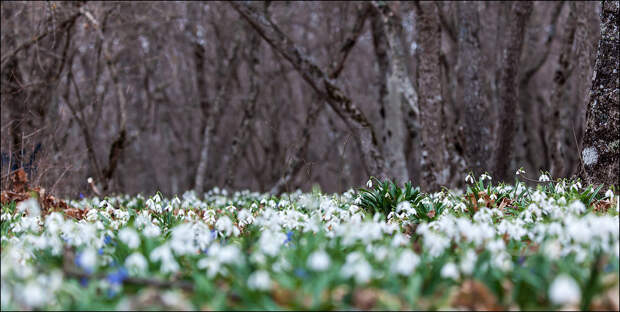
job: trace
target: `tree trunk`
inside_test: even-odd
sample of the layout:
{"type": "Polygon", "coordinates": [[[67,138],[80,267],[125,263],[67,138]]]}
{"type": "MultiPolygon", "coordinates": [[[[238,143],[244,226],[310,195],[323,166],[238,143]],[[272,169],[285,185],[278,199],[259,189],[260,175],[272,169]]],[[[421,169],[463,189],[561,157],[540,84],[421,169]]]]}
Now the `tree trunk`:
{"type": "Polygon", "coordinates": [[[549,117],[551,130],[547,138],[547,144],[550,148],[551,165],[550,170],[553,177],[560,178],[565,176],[565,152],[564,150],[565,138],[569,135],[567,127],[564,127],[567,118],[569,118],[567,104],[567,83],[573,68],[575,64],[570,64],[572,57],[572,47],[575,36],[576,24],[576,2],[569,2],[569,15],[564,33],[561,40],[561,48],[558,67],[556,69],[553,80],[554,84],[550,100],[551,108],[549,117]]]}
{"type": "Polygon", "coordinates": [[[209,150],[214,134],[213,134],[216,124],[216,118],[219,118],[219,114],[220,108],[224,101],[228,92],[234,76],[234,70],[236,69],[236,65],[239,47],[239,40],[235,40],[230,58],[228,60],[227,64],[230,69],[224,79],[222,86],[218,91],[212,103],[212,107],[209,108],[202,135],[202,140],[199,161],[195,177],[195,190],[200,196],[204,191],[204,184],[206,176],[209,157],[209,150]]]}
{"type": "Polygon", "coordinates": [[[489,146],[491,142],[490,121],[482,98],[480,73],[481,55],[480,43],[478,35],[480,27],[477,5],[457,2],[457,13],[459,26],[458,41],[458,67],[457,77],[460,88],[460,98],[462,102],[461,106],[465,108],[464,124],[465,144],[464,150],[469,169],[477,176],[490,169],[486,161],[490,153],[489,146]]]}
{"type": "Polygon", "coordinates": [[[589,100],[587,104],[586,121],[586,128],[583,143],[582,157],[585,174],[585,181],[589,184],[604,184],[608,186],[615,185],[617,190],[619,184],[618,180],[620,169],[620,113],[618,71],[620,59],[618,55],[619,44],[618,29],[619,1],[603,1],[601,16],[601,33],[589,100]]]}
{"type": "Polygon", "coordinates": [[[403,114],[403,110],[409,107],[414,111],[416,120],[419,113],[417,102],[417,94],[409,78],[406,66],[405,50],[401,41],[402,29],[399,17],[385,4],[375,4],[378,12],[374,12],[373,16],[372,27],[373,42],[381,79],[379,91],[380,103],[380,116],[382,120],[381,135],[380,133],[383,156],[385,155],[387,174],[399,184],[407,182],[409,178],[404,148],[406,136],[404,118],[408,118],[406,114],[403,114]]]}
{"type": "Polygon", "coordinates": [[[494,176],[500,181],[506,179],[513,153],[513,143],[516,129],[515,124],[518,94],[518,76],[520,64],[520,58],[524,36],[525,25],[532,11],[533,2],[525,1],[512,2],[511,10],[508,17],[509,23],[506,34],[507,40],[505,48],[502,67],[500,75],[500,98],[499,123],[495,140],[494,169],[494,176]]]}
{"type": "Polygon", "coordinates": [[[417,15],[416,26],[419,32],[419,41],[418,84],[421,119],[422,153],[422,187],[428,191],[438,191],[441,185],[446,184],[449,173],[449,169],[446,164],[444,154],[446,150],[443,126],[443,117],[442,110],[443,100],[441,95],[440,62],[439,58],[441,43],[441,33],[438,9],[435,3],[421,2],[416,2],[416,11],[417,15]]]}

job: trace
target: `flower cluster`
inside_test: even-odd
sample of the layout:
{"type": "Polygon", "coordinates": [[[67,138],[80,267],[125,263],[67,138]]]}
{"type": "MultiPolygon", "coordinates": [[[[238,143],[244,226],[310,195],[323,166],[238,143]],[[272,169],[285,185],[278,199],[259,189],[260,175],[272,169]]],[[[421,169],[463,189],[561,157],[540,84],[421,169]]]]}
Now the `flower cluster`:
{"type": "Polygon", "coordinates": [[[83,219],[76,219],[61,212],[44,213],[34,199],[2,205],[1,249],[1,309],[143,309],[143,302],[157,302],[159,309],[234,309],[238,308],[347,309],[366,307],[370,296],[374,307],[381,309],[431,309],[454,308],[497,309],[560,308],[617,309],[619,263],[618,196],[613,191],[581,185],[578,181],[551,181],[544,173],[536,182],[543,182],[532,188],[519,181],[512,185],[492,185],[490,176],[485,174],[477,179],[471,174],[466,177],[467,189],[425,194],[407,184],[402,191],[378,180],[368,180],[366,192],[348,191],[342,194],[303,193],[299,191],[277,197],[248,191],[230,193],[216,188],[202,195],[191,191],[170,200],[159,193],[147,198],[142,195],[79,199],[68,204],[86,212],[83,219]],[[468,307],[462,297],[484,294],[484,306],[468,307]]]}

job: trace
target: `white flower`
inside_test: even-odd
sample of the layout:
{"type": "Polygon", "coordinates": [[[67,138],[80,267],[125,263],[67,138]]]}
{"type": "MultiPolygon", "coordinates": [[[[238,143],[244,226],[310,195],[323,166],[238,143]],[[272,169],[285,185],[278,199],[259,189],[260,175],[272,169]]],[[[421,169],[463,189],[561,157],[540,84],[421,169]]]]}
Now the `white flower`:
{"type": "Polygon", "coordinates": [[[40,285],[35,281],[30,281],[23,289],[21,294],[21,298],[27,306],[32,307],[38,307],[44,305],[47,300],[48,294],[45,290],[45,288],[40,285]]]}
{"type": "Polygon", "coordinates": [[[542,174],[539,178],[539,182],[549,182],[550,180],[550,179],[546,174],[542,174]]]}
{"type": "Polygon", "coordinates": [[[243,256],[240,251],[239,248],[233,245],[228,245],[224,247],[223,247],[216,252],[217,259],[222,263],[228,264],[237,263],[241,263],[243,258],[242,259],[243,256]]]}
{"type": "Polygon", "coordinates": [[[248,286],[250,289],[257,290],[266,291],[270,289],[271,289],[272,283],[269,275],[267,271],[262,270],[258,270],[251,274],[248,279],[248,286]]]}
{"type": "Polygon", "coordinates": [[[468,174],[465,179],[465,182],[468,183],[474,183],[474,178],[469,174],[468,174]]]}
{"type": "Polygon", "coordinates": [[[139,247],[141,242],[138,233],[134,230],[130,228],[124,228],[118,232],[118,237],[123,243],[125,243],[130,249],[134,249],[139,247]]]}
{"type": "Polygon", "coordinates": [[[403,251],[393,267],[393,271],[398,274],[406,276],[410,275],[414,270],[419,263],[420,263],[420,259],[418,255],[416,255],[412,250],[407,249],[403,251]]]}
{"type": "Polygon", "coordinates": [[[219,218],[216,223],[216,229],[221,233],[226,233],[223,235],[227,236],[231,236],[229,235],[233,234],[236,236],[239,234],[239,230],[234,226],[232,220],[226,215],[219,218]]]}
{"type": "Polygon", "coordinates": [[[88,271],[92,271],[95,269],[97,260],[97,254],[94,248],[88,248],[85,250],[79,255],[78,260],[79,265],[83,268],[88,271]]]}
{"type": "Polygon", "coordinates": [[[457,266],[452,262],[448,262],[443,266],[441,271],[440,274],[442,278],[450,278],[454,280],[458,280],[460,275],[457,266]]]}
{"type": "Polygon", "coordinates": [[[192,225],[188,223],[183,224],[179,225],[172,229],[172,236],[170,242],[171,247],[177,255],[181,255],[188,254],[196,252],[196,248],[194,244],[195,233],[193,229],[192,230],[192,225]]]}
{"type": "Polygon", "coordinates": [[[523,168],[519,168],[516,172],[516,175],[524,174],[526,173],[524,169],[523,168]]]}
{"type": "Polygon", "coordinates": [[[330,261],[329,255],[323,250],[319,250],[312,253],[308,258],[307,264],[310,269],[314,271],[320,272],[325,271],[329,267],[330,261]]]}
{"type": "Polygon", "coordinates": [[[145,236],[150,238],[158,236],[161,234],[161,231],[159,227],[151,223],[150,223],[143,229],[143,233],[145,236]]]}
{"type": "Polygon", "coordinates": [[[135,252],[126,258],[125,263],[126,268],[131,272],[136,273],[142,273],[146,271],[147,267],[148,264],[146,259],[142,254],[138,252],[135,252]]]}
{"type": "Polygon", "coordinates": [[[373,186],[372,182],[372,181],[373,180],[369,179],[366,184],[366,185],[369,189],[372,188],[372,184],[373,186]]]}
{"type": "Polygon", "coordinates": [[[606,194],[604,194],[606,198],[613,199],[614,195],[613,191],[610,189],[609,189],[604,193],[606,194]]]}
{"type": "Polygon", "coordinates": [[[468,250],[465,255],[461,260],[460,267],[462,272],[467,275],[471,275],[475,267],[475,264],[477,260],[477,256],[476,252],[472,249],[468,249],[468,250]]]}
{"type": "Polygon", "coordinates": [[[354,277],[358,284],[364,284],[371,280],[370,279],[372,275],[372,268],[359,252],[353,252],[347,255],[346,262],[342,269],[341,273],[345,278],[354,277]]]}
{"type": "Polygon", "coordinates": [[[551,302],[558,305],[571,304],[575,304],[580,302],[581,298],[581,293],[580,288],[576,281],[570,276],[565,274],[562,274],[555,278],[555,279],[552,283],[549,290],[549,295],[551,302]]]}
{"type": "Polygon", "coordinates": [[[483,180],[488,179],[488,180],[492,180],[492,179],[488,174],[484,173],[481,175],[481,179],[483,180]]]}
{"type": "Polygon", "coordinates": [[[580,182],[578,182],[576,183],[571,185],[570,189],[576,191],[578,191],[581,187],[582,189],[582,186],[580,182]]]}
{"type": "Polygon", "coordinates": [[[572,202],[568,208],[569,208],[569,211],[574,212],[572,213],[579,214],[585,212],[586,208],[584,204],[579,200],[575,200],[577,201],[572,202]]]}
{"type": "Polygon", "coordinates": [[[270,230],[265,230],[261,235],[258,243],[262,252],[266,254],[271,256],[275,256],[278,252],[281,246],[287,238],[285,234],[280,232],[274,232],[270,230]]]}
{"type": "Polygon", "coordinates": [[[17,208],[20,213],[24,211],[27,211],[29,216],[32,217],[40,216],[40,207],[38,201],[34,198],[30,198],[28,199],[23,201],[17,204],[17,208]]]}

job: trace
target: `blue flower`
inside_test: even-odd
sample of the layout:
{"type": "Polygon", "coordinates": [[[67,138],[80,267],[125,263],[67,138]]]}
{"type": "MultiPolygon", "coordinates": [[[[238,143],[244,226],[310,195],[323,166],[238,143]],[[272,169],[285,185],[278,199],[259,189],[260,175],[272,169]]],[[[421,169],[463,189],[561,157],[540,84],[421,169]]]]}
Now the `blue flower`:
{"type": "Polygon", "coordinates": [[[98,253],[99,255],[103,255],[103,248],[99,248],[98,253]]]}
{"type": "Polygon", "coordinates": [[[84,194],[82,193],[79,194],[80,199],[83,199],[84,198],[84,194]]]}
{"type": "Polygon", "coordinates": [[[287,237],[283,243],[284,244],[285,244],[291,241],[292,239],[292,237],[294,233],[293,231],[288,231],[286,235],[287,235],[287,237]]]}
{"type": "Polygon", "coordinates": [[[87,287],[88,283],[88,278],[86,277],[81,277],[80,280],[80,285],[84,287],[87,287]]]}
{"type": "Polygon", "coordinates": [[[125,279],[127,278],[128,274],[127,270],[123,267],[120,267],[116,272],[110,273],[107,275],[107,279],[110,284],[114,285],[114,284],[118,285],[122,284],[125,279]]]}
{"type": "Polygon", "coordinates": [[[217,233],[215,229],[211,229],[213,230],[210,230],[211,235],[211,239],[214,240],[216,239],[217,235],[217,233]]]}
{"type": "Polygon", "coordinates": [[[308,275],[306,270],[302,268],[296,268],[294,272],[296,276],[297,276],[301,278],[306,278],[308,275]]]}
{"type": "Polygon", "coordinates": [[[112,238],[108,235],[105,235],[104,239],[104,243],[106,244],[110,244],[112,242],[112,238]]]}

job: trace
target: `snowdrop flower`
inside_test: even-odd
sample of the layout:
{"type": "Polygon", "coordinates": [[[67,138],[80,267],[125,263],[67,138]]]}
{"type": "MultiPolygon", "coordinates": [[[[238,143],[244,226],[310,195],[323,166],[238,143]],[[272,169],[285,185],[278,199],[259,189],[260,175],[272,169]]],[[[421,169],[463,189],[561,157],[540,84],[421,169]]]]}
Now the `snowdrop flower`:
{"type": "Polygon", "coordinates": [[[23,289],[21,293],[21,299],[27,306],[35,308],[35,307],[39,307],[45,304],[48,299],[49,294],[46,291],[45,287],[44,287],[35,281],[29,281],[23,289]]]}
{"type": "Polygon", "coordinates": [[[138,252],[133,253],[125,259],[125,266],[130,272],[140,274],[145,272],[148,264],[146,259],[142,254],[138,252]]]}
{"type": "Polygon", "coordinates": [[[323,250],[319,250],[314,252],[309,256],[307,261],[307,265],[311,270],[319,272],[325,271],[329,267],[330,261],[329,255],[323,250]]]}
{"type": "Polygon", "coordinates": [[[130,248],[130,249],[134,249],[139,247],[140,245],[140,238],[137,232],[134,230],[130,228],[123,228],[123,229],[119,231],[118,238],[130,248]]]}
{"type": "Polygon", "coordinates": [[[614,198],[614,194],[612,190],[610,189],[609,189],[605,192],[604,196],[607,198],[612,199],[614,198]]]}
{"type": "Polygon", "coordinates": [[[576,183],[571,185],[570,189],[576,191],[578,191],[581,187],[582,189],[582,186],[580,182],[576,182],[576,183]]]}
{"type": "Polygon", "coordinates": [[[559,259],[561,255],[562,250],[562,246],[558,240],[552,240],[554,241],[547,242],[544,247],[544,252],[550,259],[555,260],[559,259]]]}
{"type": "Polygon", "coordinates": [[[466,184],[467,183],[472,183],[473,185],[474,181],[474,178],[469,174],[468,174],[465,179],[466,184]]]}
{"type": "Polygon", "coordinates": [[[94,248],[88,248],[81,253],[79,253],[75,261],[77,265],[81,267],[88,272],[91,272],[95,270],[97,262],[97,253],[94,248]]]}
{"type": "Polygon", "coordinates": [[[420,262],[419,256],[409,249],[403,251],[393,267],[393,271],[398,274],[406,276],[410,275],[414,270],[420,262]]]}
{"type": "Polygon", "coordinates": [[[170,242],[170,244],[175,253],[179,255],[194,253],[196,250],[194,243],[195,234],[191,224],[185,223],[175,227],[172,231],[172,236],[170,242]]]}
{"type": "Polygon", "coordinates": [[[481,175],[481,179],[483,180],[488,179],[490,182],[492,179],[488,174],[484,173],[481,175]]]}
{"type": "Polygon", "coordinates": [[[542,174],[539,178],[539,182],[549,182],[550,180],[549,176],[545,175],[547,174],[542,174]]]}
{"type": "Polygon", "coordinates": [[[579,200],[575,200],[577,201],[572,202],[568,208],[570,212],[577,214],[581,214],[581,213],[585,212],[586,208],[584,204],[579,200]]]}
{"type": "Polygon", "coordinates": [[[372,185],[372,181],[373,180],[369,179],[366,184],[367,188],[370,188],[368,189],[372,188],[373,184],[372,185]]]}
{"type": "Polygon", "coordinates": [[[524,169],[523,168],[519,168],[516,172],[516,175],[524,174],[526,173],[524,169]]]}
{"type": "Polygon", "coordinates": [[[243,209],[238,213],[237,217],[239,221],[239,225],[243,227],[249,224],[252,224],[255,220],[255,219],[248,209],[243,209]]]}
{"type": "Polygon", "coordinates": [[[559,305],[572,304],[576,304],[580,302],[581,298],[581,293],[580,288],[576,281],[570,276],[565,274],[562,274],[555,278],[555,279],[552,283],[549,290],[549,297],[552,303],[559,305]]]}
{"type": "Polygon", "coordinates": [[[232,220],[226,215],[219,218],[216,223],[216,229],[221,233],[226,236],[230,236],[232,234],[236,235],[235,236],[239,235],[239,230],[234,226],[232,220]]]}
{"type": "Polygon", "coordinates": [[[443,266],[441,271],[440,274],[442,278],[449,278],[454,280],[458,280],[460,275],[457,266],[452,262],[448,262],[443,266]]]}
{"type": "Polygon", "coordinates": [[[356,205],[360,205],[362,201],[361,196],[357,196],[355,200],[354,199],[354,204],[356,205]]]}
{"type": "Polygon", "coordinates": [[[267,272],[263,270],[258,270],[251,274],[248,279],[248,286],[250,289],[262,291],[267,291],[267,290],[271,289],[272,283],[270,278],[268,272],[267,272]]]}
{"type": "Polygon", "coordinates": [[[38,201],[34,198],[33,199],[32,197],[28,199],[23,201],[17,204],[17,208],[20,213],[27,211],[29,216],[31,217],[35,217],[40,216],[41,213],[40,208],[38,201]]]}
{"type": "Polygon", "coordinates": [[[471,275],[473,272],[477,260],[477,256],[476,252],[472,249],[468,249],[468,250],[465,254],[465,256],[461,259],[460,268],[463,273],[467,275],[471,275]]]}
{"type": "Polygon", "coordinates": [[[161,233],[161,231],[159,227],[151,223],[150,223],[144,228],[143,233],[146,237],[147,237],[151,238],[159,236],[161,233]]]}
{"type": "Polygon", "coordinates": [[[371,278],[372,274],[372,268],[365,259],[360,259],[356,261],[349,261],[349,257],[347,257],[347,262],[341,271],[344,277],[348,278],[353,276],[357,284],[365,284],[369,282],[371,278]]]}
{"type": "Polygon", "coordinates": [[[286,239],[287,238],[285,234],[280,232],[274,232],[270,230],[265,230],[261,235],[258,243],[261,251],[266,254],[272,256],[276,256],[281,246],[286,239]]]}

